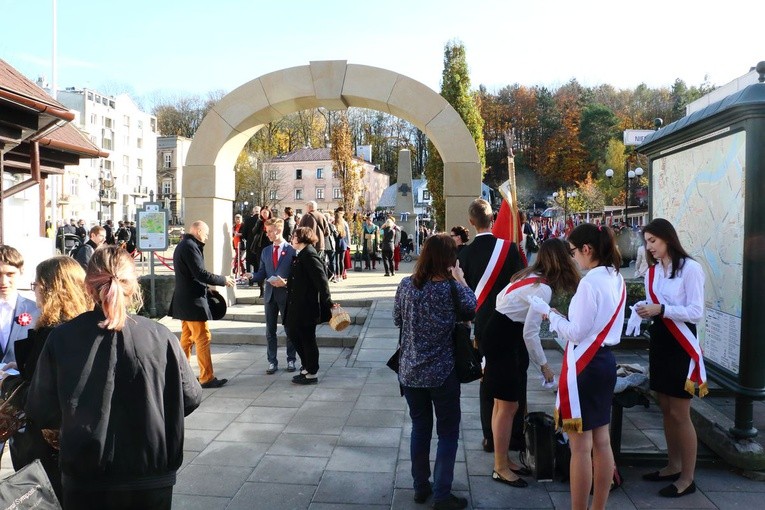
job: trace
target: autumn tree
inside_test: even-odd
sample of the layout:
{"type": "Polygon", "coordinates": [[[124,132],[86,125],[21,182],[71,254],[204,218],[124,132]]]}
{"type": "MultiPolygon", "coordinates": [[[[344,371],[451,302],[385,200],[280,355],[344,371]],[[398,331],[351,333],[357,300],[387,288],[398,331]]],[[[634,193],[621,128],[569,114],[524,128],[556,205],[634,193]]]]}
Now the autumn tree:
{"type": "Polygon", "coordinates": [[[283,179],[276,167],[270,164],[270,156],[262,152],[255,151],[251,144],[247,144],[238,157],[234,168],[235,174],[235,201],[240,203],[242,210],[245,200],[249,207],[256,205],[267,205],[271,207],[277,206],[283,197],[283,179]]]}
{"type": "Polygon", "coordinates": [[[350,131],[346,114],[342,115],[332,130],[331,147],[330,155],[333,162],[333,172],[339,180],[342,197],[339,205],[343,206],[349,217],[356,207],[357,199],[362,191],[361,182],[363,178],[363,166],[356,164],[353,155],[350,131]]]}
{"type": "Polygon", "coordinates": [[[181,136],[192,138],[204,118],[212,108],[226,93],[220,90],[208,93],[206,98],[198,95],[193,96],[157,99],[151,113],[157,117],[157,128],[159,133],[164,136],[181,136]]]}
{"type": "MultiPolygon", "coordinates": [[[[446,44],[444,52],[444,68],[442,73],[441,94],[459,114],[474,139],[478,153],[482,172],[485,165],[485,152],[482,129],[483,123],[477,103],[477,96],[470,91],[470,82],[465,49],[463,43],[452,41],[446,44]]],[[[428,145],[428,161],[424,169],[435,215],[436,225],[444,225],[445,215],[445,204],[443,187],[444,175],[444,169],[443,162],[434,145],[429,140],[428,145]]]]}

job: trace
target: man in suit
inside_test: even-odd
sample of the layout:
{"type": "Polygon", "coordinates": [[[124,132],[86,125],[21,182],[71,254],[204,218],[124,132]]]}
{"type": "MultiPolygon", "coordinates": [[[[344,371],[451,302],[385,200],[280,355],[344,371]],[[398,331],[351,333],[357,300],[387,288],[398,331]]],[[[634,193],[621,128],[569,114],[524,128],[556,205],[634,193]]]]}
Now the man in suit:
{"type": "MultiPolygon", "coordinates": [[[[493,214],[490,204],[482,199],[475,199],[468,208],[469,222],[477,231],[475,238],[459,252],[458,257],[460,265],[464,272],[466,281],[477,297],[477,308],[474,323],[475,336],[479,351],[482,353],[482,337],[493,333],[486,330],[486,326],[496,307],[496,297],[501,290],[509,284],[512,275],[523,268],[523,266],[517,245],[509,241],[498,239],[491,232],[493,214]]],[[[491,422],[494,403],[481,382],[480,397],[480,415],[484,439],[483,447],[486,452],[493,452],[493,438],[491,422]]],[[[524,413],[520,412],[515,414],[522,420],[524,413]]],[[[518,408],[523,409],[525,405],[525,398],[518,408]]]]}
{"type": "MultiPolygon", "coordinates": [[[[10,246],[0,244],[0,357],[2,361],[0,365],[0,377],[4,376],[5,371],[11,369],[17,369],[14,346],[16,341],[27,338],[28,332],[34,325],[39,315],[35,301],[26,298],[18,294],[17,287],[19,277],[23,269],[24,260],[18,250],[10,246]]],[[[0,443],[0,456],[2,456],[4,443],[0,443]]]]}
{"type": "Polygon", "coordinates": [[[203,388],[217,388],[225,385],[228,379],[217,379],[214,375],[210,350],[211,333],[206,322],[213,318],[206,298],[208,285],[233,287],[236,283],[232,276],[215,275],[207,271],[204,266],[203,249],[209,234],[209,226],[204,222],[198,219],[191,226],[175,249],[173,257],[175,273],[175,287],[169,313],[174,318],[182,320],[181,347],[190,359],[192,343],[195,347],[200,371],[199,380],[203,388]]]}
{"type": "MultiPolygon", "coordinates": [[[[273,218],[266,221],[267,234],[273,245],[263,248],[258,271],[252,275],[252,281],[260,283],[265,280],[264,303],[266,319],[267,356],[269,364],[266,373],[270,375],[275,373],[278,369],[277,348],[277,337],[276,333],[279,313],[284,318],[287,296],[286,282],[289,277],[293,259],[296,253],[294,248],[283,237],[284,220],[273,218]]],[[[296,351],[285,325],[287,356],[287,372],[295,372],[296,351]]]]}
{"type": "Polygon", "coordinates": [[[254,229],[260,217],[260,212],[261,208],[259,206],[255,206],[251,209],[252,214],[244,219],[242,230],[246,244],[246,272],[254,272],[259,263],[259,260],[257,254],[252,253],[250,247],[251,249],[254,239],[254,229]]]}

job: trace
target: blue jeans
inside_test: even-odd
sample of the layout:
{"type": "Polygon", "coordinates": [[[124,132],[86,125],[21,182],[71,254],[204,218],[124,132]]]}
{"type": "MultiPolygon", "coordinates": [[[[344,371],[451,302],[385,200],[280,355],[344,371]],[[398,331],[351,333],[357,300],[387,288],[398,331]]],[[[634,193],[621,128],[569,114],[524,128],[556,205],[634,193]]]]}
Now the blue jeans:
{"type": "Polygon", "coordinates": [[[404,395],[409,406],[412,428],[410,443],[413,483],[414,490],[418,492],[425,490],[428,486],[431,473],[429,457],[433,426],[433,409],[435,411],[438,442],[433,477],[433,485],[434,501],[446,500],[451,492],[458,441],[461,414],[460,403],[460,384],[453,370],[441,386],[430,388],[403,387],[404,395]]]}
{"type": "MultiPolygon", "coordinates": [[[[272,301],[264,303],[266,319],[267,358],[268,362],[278,366],[277,353],[277,324],[278,316],[281,312],[282,318],[284,315],[284,309],[287,303],[281,304],[275,299],[270,300],[272,301]]],[[[296,350],[289,336],[286,326],[285,327],[285,333],[287,336],[286,346],[287,350],[287,361],[296,361],[296,350]]]]}

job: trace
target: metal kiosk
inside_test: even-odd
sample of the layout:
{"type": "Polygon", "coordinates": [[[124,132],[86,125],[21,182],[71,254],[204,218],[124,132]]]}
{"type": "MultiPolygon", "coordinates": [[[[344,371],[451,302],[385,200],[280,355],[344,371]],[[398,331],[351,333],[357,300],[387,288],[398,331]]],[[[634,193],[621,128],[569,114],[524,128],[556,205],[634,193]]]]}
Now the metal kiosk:
{"type": "Polygon", "coordinates": [[[676,228],[683,245],[705,270],[705,316],[697,331],[709,377],[736,395],[734,425],[729,432],[737,439],[756,437],[758,431],[753,426],[753,400],[765,400],[765,314],[762,307],[765,302],[765,141],[765,61],[756,66],[760,81],[671,124],[646,137],[637,151],[649,157],[649,213],[651,218],[660,217],[668,219],[676,228]]]}

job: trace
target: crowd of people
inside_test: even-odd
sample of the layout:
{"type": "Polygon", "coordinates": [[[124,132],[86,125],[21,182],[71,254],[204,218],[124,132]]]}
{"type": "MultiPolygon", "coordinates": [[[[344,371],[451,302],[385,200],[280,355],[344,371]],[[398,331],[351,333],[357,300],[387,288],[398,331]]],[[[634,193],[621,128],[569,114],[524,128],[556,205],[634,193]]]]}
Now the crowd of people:
{"type": "MultiPolygon", "coordinates": [[[[493,216],[489,203],[479,199],[471,204],[467,218],[478,234],[468,245],[469,233],[462,225],[427,239],[411,277],[405,277],[397,290],[393,314],[395,324],[401,328],[399,381],[413,422],[410,443],[415,503],[425,503],[433,494],[433,509],[465,509],[468,501],[451,493],[460,417],[460,386],[456,378],[452,332],[455,322],[473,319],[476,346],[485,363],[479,394],[484,451],[494,453],[492,480],[520,489],[529,485],[523,477],[532,474],[522,461],[511,458],[509,451],[526,449],[523,422],[526,406],[526,372],[532,361],[546,384],[554,383],[556,375],[548,363],[538,335],[543,318],[566,343],[555,405],[555,424],[568,434],[571,453],[569,472],[572,509],[605,509],[616,467],[610,441],[609,426],[617,366],[611,347],[620,342],[625,318],[626,286],[620,271],[621,257],[612,227],[583,223],[571,229],[563,239],[553,236],[541,242],[533,262],[526,267],[524,252],[515,242],[496,238],[491,232],[493,216]],[[554,294],[572,295],[566,316],[549,307],[554,294]],[[432,482],[429,456],[434,414],[438,439],[432,482]]],[[[667,220],[655,219],[642,230],[646,245],[646,300],[635,307],[640,318],[651,319],[650,386],[659,396],[668,448],[668,464],[660,470],[644,474],[644,480],[674,482],[658,491],[663,497],[679,497],[695,492],[696,433],[690,420],[690,401],[698,384],[700,397],[707,393],[706,378],[695,326],[703,317],[703,269],[683,250],[673,226],[667,220]]]]}

